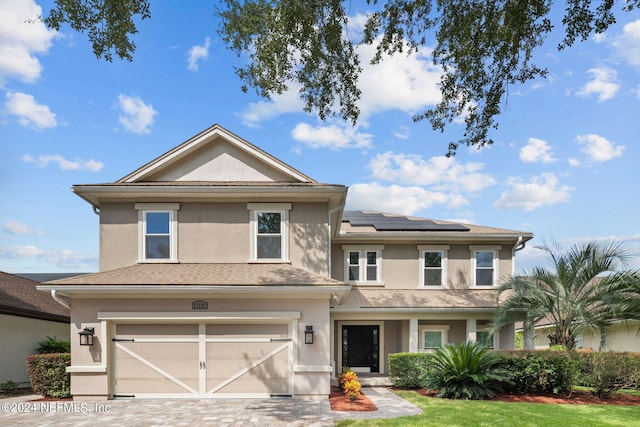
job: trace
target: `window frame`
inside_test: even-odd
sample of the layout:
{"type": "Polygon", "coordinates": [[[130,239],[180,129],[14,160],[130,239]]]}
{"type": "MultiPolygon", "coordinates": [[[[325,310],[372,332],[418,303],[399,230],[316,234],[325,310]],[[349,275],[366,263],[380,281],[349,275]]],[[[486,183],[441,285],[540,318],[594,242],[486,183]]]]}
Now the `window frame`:
{"type": "Polygon", "coordinates": [[[470,246],[469,248],[471,252],[471,269],[472,283],[473,287],[484,288],[489,288],[498,286],[500,251],[502,246],[496,246],[480,245],[478,246],[470,246]],[[485,267],[477,267],[477,252],[492,252],[492,282],[490,285],[477,285],[477,269],[489,269],[485,267]]]}
{"type": "Polygon", "coordinates": [[[382,253],[384,246],[358,246],[346,245],[342,247],[344,254],[344,281],[351,284],[369,286],[382,286],[384,285],[382,277],[382,266],[383,262],[382,253]],[[359,265],[358,263],[359,273],[359,277],[355,280],[350,280],[349,275],[351,253],[358,253],[359,265]],[[371,264],[368,264],[368,253],[375,253],[376,255],[376,276],[375,280],[367,280],[367,267],[371,264]]]}
{"type": "Polygon", "coordinates": [[[447,288],[448,278],[447,279],[448,271],[448,252],[451,246],[447,245],[418,245],[417,248],[419,252],[419,287],[426,289],[443,289],[447,288]],[[425,270],[428,268],[425,266],[426,253],[430,252],[441,252],[441,285],[425,285],[425,270]]]}
{"type": "Polygon", "coordinates": [[[178,262],[178,211],[181,205],[177,203],[136,203],[134,207],[138,212],[138,263],[173,263],[178,262]],[[147,258],[147,213],[169,213],[169,258],[147,258]]]}
{"type": "Polygon", "coordinates": [[[440,347],[444,347],[448,342],[448,332],[450,328],[449,325],[420,325],[419,328],[419,344],[418,342],[420,352],[432,352],[436,351],[439,347],[433,347],[425,348],[425,332],[441,332],[441,342],[440,347]]]}
{"type": "Polygon", "coordinates": [[[250,212],[250,262],[267,263],[284,263],[289,262],[289,212],[292,207],[290,203],[248,203],[247,208],[250,212]],[[281,252],[279,258],[258,258],[258,242],[261,235],[258,230],[259,220],[259,216],[265,213],[276,213],[280,214],[280,242],[281,252]]]}
{"type": "Polygon", "coordinates": [[[484,328],[476,330],[476,341],[480,343],[480,340],[478,336],[479,333],[484,333],[489,334],[489,336],[491,344],[488,348],[491,350],[495,350],[497,348],[499,331],[497,331],[493,334],[490,334],[491,330],[487,328],[484,328]]]}

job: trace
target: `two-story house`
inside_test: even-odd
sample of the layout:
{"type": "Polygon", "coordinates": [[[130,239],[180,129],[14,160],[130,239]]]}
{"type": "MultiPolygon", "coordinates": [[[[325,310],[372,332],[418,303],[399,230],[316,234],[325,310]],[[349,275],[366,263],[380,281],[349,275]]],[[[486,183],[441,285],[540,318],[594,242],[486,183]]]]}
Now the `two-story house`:
{"type": "Polygon", "coordinates": [[[331,379],[344,365],[361,372],[387,373],[387,354],[402,351],[428,351],[445,343],[481,339],[496,348],[513,348],[515,334],[511,326],[490,337],[487,329],[496,307],[495,285],[513,271],[514,253],[533,237],[531,233],[362,211],[345,213],[346,186],[319,183],[216,124],[114,183],[73,186],[73,191],[92,206],[100,221],[100,272],[52,282],[39,286],[71,309],[72,363],[69,369],[75,399],[134,397],[257,397],[272,396],[327,397],[331,379]]]}

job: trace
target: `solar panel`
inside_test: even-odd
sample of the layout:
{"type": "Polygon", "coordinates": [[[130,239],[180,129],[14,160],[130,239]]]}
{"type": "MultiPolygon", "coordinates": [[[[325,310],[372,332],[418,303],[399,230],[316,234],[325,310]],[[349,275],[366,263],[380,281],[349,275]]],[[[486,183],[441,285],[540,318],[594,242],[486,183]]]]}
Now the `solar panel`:
{"type": "Polygon", "coordinates": [[[406,217],[398,216],[387,216],[381,213],[366,213],[362,211],[345,211],[343,215],[343,222],[347,221],[353,226],[372,226],[378,231],[468,231],[470,229],[460,224],[439,224],[427,219],[410,219],[406,217]]]}

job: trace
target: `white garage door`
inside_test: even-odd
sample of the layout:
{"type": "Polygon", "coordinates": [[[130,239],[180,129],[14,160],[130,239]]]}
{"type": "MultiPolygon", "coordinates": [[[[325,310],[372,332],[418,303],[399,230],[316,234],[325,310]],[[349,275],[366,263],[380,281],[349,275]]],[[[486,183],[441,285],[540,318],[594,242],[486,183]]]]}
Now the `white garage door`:
{"type": "Polygon", "coordinates": [[[289,323],[235,323],[161,324],[132,324],[120,323],[115,325],[115,337],[113,341],[115,397],[255,397],[288,396],[292,395],[292,346],[289,323]]]}

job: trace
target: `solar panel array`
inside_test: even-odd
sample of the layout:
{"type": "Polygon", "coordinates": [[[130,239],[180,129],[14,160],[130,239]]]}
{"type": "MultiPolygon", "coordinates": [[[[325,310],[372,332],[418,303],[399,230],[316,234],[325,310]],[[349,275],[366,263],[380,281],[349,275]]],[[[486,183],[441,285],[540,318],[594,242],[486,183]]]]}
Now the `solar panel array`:
{"type": "Polygon", "coordinates": [[[372,226],[378,231],[468,231],[470,229],[460,224],[439,224],[427,219],[412,219],[401,216],[387,216],[381,213],[369,213],[361,211],[345,211],[343,215],[343,222],[347,221],[353,226],[372,226]]]}

